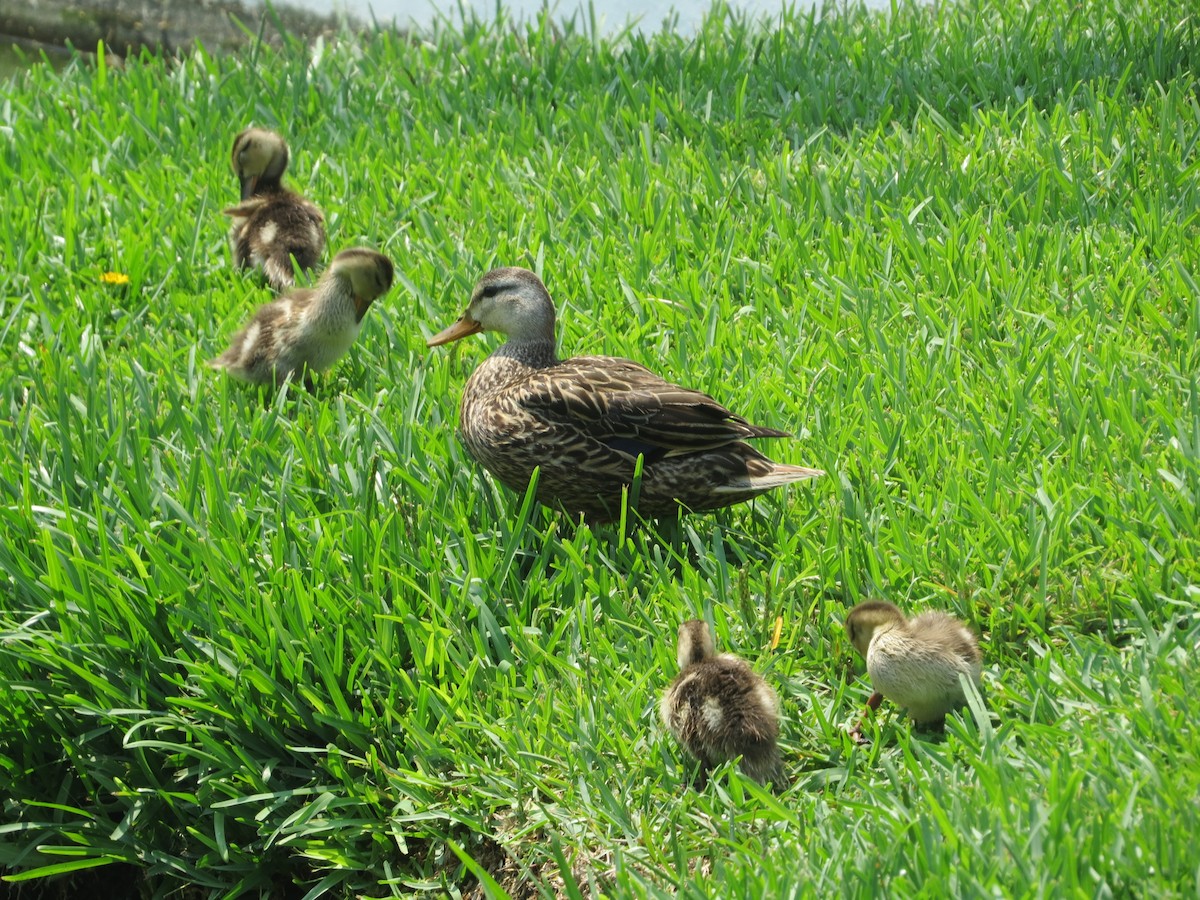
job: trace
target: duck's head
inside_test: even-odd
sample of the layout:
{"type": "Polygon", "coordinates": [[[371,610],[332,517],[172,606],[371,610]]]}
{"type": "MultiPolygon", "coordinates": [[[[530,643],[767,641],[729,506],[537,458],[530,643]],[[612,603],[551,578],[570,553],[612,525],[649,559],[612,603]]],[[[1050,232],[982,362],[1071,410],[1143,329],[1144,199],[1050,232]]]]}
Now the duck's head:
{"type": "Polygon", "coordinates": [[[246,201],[262,188],[277,187],[288,165],[289,151],[286,143],[281,136],[273,132],[257,128],[246,128],[235,137],[231,160],[232,167],[239,180],[241,189],[241,200],[246,201]]]}
{"type": "Polygon", "coordinates": [[[677,662],[681,670],[693,663],[700,662],[713,656],[715,652],[714,644],[711,632],[706,622],[702,620],[695,619],[683,622],[679,627],[677,641],[677,662]]]}
{"type": "Polygon", "coordinates": [[[330,264],[327,277],[344,279],[350,285],[354,298],[358,322],[362,319],[374,300],[389,290],[394,279],[394,266],[386,256],[366,248],[353,248],[339,252],[330,264]]]}
{"type": "Polygon", "coordinates": [[[554,340],[555,310],[548,291],[535,273],[519,267],[506,267],[491,270],[475,285],[468,308],[456,322],[427,341],[429,347],[442,345],[485,330],[497,331],[516,341],[554,340]]]}
{"type": "Polygon", "coordinates": [[[851,642],[860,655],[865,657],[872,638],[877,629],[884,626],[903,625],[906,620],[901,610],[892,603],[878,600],[871,600],[860,603],[849,612],[846,621],[846,629],[851,642]]]}

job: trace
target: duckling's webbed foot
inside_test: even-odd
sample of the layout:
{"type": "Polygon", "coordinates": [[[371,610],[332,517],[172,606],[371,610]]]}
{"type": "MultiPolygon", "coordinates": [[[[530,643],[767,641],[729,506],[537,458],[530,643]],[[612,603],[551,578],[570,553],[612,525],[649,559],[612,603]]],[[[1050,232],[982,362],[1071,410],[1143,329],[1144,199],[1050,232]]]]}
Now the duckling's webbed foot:
{"type": "Polygon", "coordinates": [[[863,728],[868,717],[878,709],[882,702],[884,696],[876,690],[868,699],[862,718],[848,732],[851,739],[859,746],[866,746],[872,742],[863,734],[863,728]]]}
{"type": "Polygon", "coordinates": [[[316,395],[318,391],[316,381],[314,380],[312,370],[305,365],[301,365],[295,369],[291,370],[283,380],[291,381],[294,391],[296,386],[302,386],[310,395],[316,395]]]}
{"type": "Polygon", "coordinates": [[[914,721],[914,730],[924,733],[943,733],[945,729],[945,716],[936,719],[920,721],[914,721]]]}

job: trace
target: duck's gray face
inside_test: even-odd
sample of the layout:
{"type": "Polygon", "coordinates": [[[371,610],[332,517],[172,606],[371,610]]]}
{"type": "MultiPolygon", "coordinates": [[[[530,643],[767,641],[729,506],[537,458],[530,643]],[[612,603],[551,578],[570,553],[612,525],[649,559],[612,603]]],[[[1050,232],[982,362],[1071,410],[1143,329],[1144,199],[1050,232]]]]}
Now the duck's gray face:
{"type": "Polygon", "coordinates": [[[677,660],[680,670],[684,669],[690,664],[712,657],[715,653],[715,649],[712,636],[707,623],[702,620],[690,620],[684,622],[679,626],[677,644],[677,660]]]}
{"type": "Polygon", "coordinates": [[[486,330],[498,331],[515,340],[553,340],[554,319],[555,315],[552,300],[540,279],[533,272],[520,268],[511,267],[491,270],[475,286],[467,311],[452,325],[428,340],[428,346],[438,346],[486,330]]]}
{"type": "Polygon", "coordinates": [[[249,128],[235,136],[231,158],[232,167],[240,182],[241,200],[245,201],[253,196],[260,182],[278,182],[288,165],[289,153],[286,142],[277,134],[263,129],[249,128]]]}
{"type": "Polygon", "coordinates": [[[877,628],[886,625],[904,624],[905,617],[898,607],[885,601],[864,601],[851,610],[847,617],[846,628],[850,641],[860,655],[865,658],[872,638],[877,628]]]}
{"type": "Polygon", "coordinates": [[[394,268],[392,262],[386,257],[374,251],[363,248],[355,248],[338,253],[330,265],[330,277],[341,277],[348,280],[354,297],[358,320],[360,321],[372,302],[390,289],[394,278],[394,268]]]}

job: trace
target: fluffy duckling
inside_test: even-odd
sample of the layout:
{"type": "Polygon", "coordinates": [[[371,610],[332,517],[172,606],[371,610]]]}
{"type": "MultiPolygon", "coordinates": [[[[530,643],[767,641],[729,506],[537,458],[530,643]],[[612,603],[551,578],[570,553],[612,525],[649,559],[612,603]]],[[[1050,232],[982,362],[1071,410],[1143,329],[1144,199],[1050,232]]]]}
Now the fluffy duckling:
{"type": "Polygon", "coordinates": [[[326,243],[324,216],[316,206],[298,194],[283,187],[281,181],[289,160],[288,146],[280,135],[263,129],[249,128],[236,135],[232,152],[232,165],[241,185],[241,203],[224,211],[232,220],[230,240],[236,265],[240,268],[257,268],[262,270],[269,284],[278,292],[294,285],[293,257],[301,270],[313,270],[320,262],[326,243]]]}
{"type": "Polygon", "coordinates": [[[276,383],[303,376],[308,384],[308,373],[325,371],[347,351],[359,333],[363,317],[373,301],[390,289],[394,274],[393,265],[387,257],[365,247],[341,251],[314,287],[295,289],[258,309],[245,328],[236,334],[226,352],[207,363],[214,368],[223,368],[236,379],[259,384],[276,383]]]}
{"type": "Polygon", "coordinates": [[[739,756],[741,772],[760,783],[773,782],[776,788],[782,788],[783,774],[777,743],[779,728],[778,698],[774,690],[741,659],[731,654],[715,654],[713,638],[706,623],[701,620],[690,620],[681,624],[678,631],[677,658],[681,671],[663,695],[660,705],[661,719],[679,743],[700,762],[699,788],[705,786],[709,769],[739,756]]]}
{"type": "MultiPolygon", "coordinates": [[[[909,620],[894,604],[873,600],[858,604],[848,614],[846,624],[848,635],[857,652],[864,657],[874,692],[868,703],[868,710],[876,710],[884,697],[907,709],[909,716],[919,725],[942,727],[947,713],[963,705],[965,698],[959,679],[960,674],[967,675],[977,686],[980,682],[982,657],[975,635],[959,620],[941,611],[927,611],[909,620]]],[[[860,729],[856,726],[851,735],[860,739],[860,729]]]]}
{"type": "Polygon", "coordinates": [[[523,494],[538,469],[537,500],[598,523],[620,517],[623,494],[632,497],[641,458],[636,508],[645,517],[675,516],[679,511],[701,512],[744,502],[770,489],[825,474],[820,470],[774,462],[747,443],[750,439],[788,436],[786,431],[753,425],[703,392],[668,382],[637,362],[608,356],[582,356],[560,361],[555,348],[555,307],[544,284],[533,271],[510,266],[489,271],[475,286],[467,309],[455,323],[426,341],[431,348],[491,329],[509,339],[476,368],[463,391],[460,426],[463,442],[472,457],[510,489],[523,494]]]}

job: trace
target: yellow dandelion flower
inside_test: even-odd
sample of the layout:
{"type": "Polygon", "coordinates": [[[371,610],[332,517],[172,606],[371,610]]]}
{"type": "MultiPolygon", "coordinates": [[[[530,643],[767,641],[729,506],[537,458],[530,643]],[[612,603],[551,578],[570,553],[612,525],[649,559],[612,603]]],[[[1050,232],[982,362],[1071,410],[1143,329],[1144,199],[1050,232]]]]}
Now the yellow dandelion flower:
{"type": "Polygon", "coordinates": [[[111,271],[107,271],[101,275],[100,279],[102,283],[112,285],[125,285],[129,284],[130,280],[129,276],[123,273],[111,271]]]}

